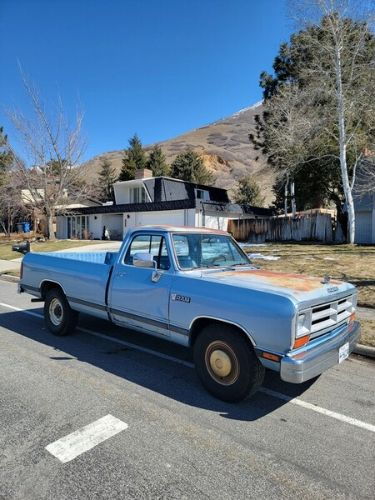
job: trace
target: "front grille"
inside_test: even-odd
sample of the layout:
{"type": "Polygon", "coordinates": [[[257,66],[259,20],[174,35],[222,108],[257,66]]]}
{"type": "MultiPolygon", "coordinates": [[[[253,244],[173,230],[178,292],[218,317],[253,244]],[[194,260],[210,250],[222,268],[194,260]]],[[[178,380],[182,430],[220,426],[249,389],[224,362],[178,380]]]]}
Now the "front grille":
{"type": "Polygon", "coordinates": [[[355,310],[355,295],[350,295],[346,297],[332,302],[317,306],[312,308],[311,325],[311,334],[314,338],[326,330],[332,328],[348,319],[355,310]]]}

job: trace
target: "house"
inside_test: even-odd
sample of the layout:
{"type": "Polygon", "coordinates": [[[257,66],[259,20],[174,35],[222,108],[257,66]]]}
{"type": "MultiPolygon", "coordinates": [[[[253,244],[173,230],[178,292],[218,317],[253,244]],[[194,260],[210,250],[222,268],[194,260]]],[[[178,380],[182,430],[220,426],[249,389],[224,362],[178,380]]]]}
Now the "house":
{"type": "MultiPolygon", "coordinates": [[[[21,199],[24,206],[29,210],[30,214],[31,224],[34,231],[48,236],[48,228],[46,216],[41,206],[43,206],[44,192],[44,188],[36,189],[32,192],[28,189],[21,189],[21,199]]],[[[66,202],[55,207],[56,211],[70,211],[74,209],[86,207],[102,205],[97,201],[87,197],[75,202],[69,200],[68,192],[65,188],[63,195],[63,198],[66,202]]],[[[56,217],[54,217],[53,224],[55,233],[56,231],[56,217]]],[[[83,234],[79,237],[83,238],[83,234]]],[[[78,237],[76,234],[74,237],[78,237]]]]}
{"type": "Polygon", "coordinates": [[[355,214],[356,218],[355,229],[355,243],[360,244],[375,244],[375,193],[372,193],[361,196],[354,197],[355,214]]]}
{"type": "Polygon", "coordinates": [[[82,207],[66,210],[57,217],[57,238],[101,239],[107,231],[111,240],[122,240],[128,228],[145,225],[165,224],[196,227],[200,226],[227,230],[229,219],[238,218],[244,213],[239,205],[231,204],[225,189],[197,184],[167,177],[152,177],[152,172],[146,168],[136,171],[136,179],[128,181],[116,182],[114,186],[115,204],[108,203],[100,206],[82,207]]]}
{"type": "Polygon", "coordinates": [[[357,170],[356,182],[354,187],[353,194],[356,222],[355,220],[355,243],[360,244],[375,244],[375,191],[374,187],[375,175],[375,153],[365,149],[364,154],[365,157],[362,161],[357,170]]]}

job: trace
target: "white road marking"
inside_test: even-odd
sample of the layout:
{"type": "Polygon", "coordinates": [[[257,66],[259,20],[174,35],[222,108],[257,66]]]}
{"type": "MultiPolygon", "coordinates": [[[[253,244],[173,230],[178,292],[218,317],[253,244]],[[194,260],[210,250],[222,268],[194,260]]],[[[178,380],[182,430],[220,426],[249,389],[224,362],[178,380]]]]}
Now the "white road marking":
{"type": "Polygon", "coordinates": [[[83,453],[93,448],[104,441],[124,430],[129,426],[124,422],[109,414],[48,445],[44,448],[63,463],[67,463],[83,453]]]}
{"type": "Polygon", "coordinates": [[[4,303],[0,303],[0,306],[11,309],[16,311],[23,312],[32,316],[37,317],[43,318],[43,315],[27,310],[26,310],[13,306],[4,303]]]}
{"type": "MultiPolygon", "coordinates": [[[[291,397],[285,394],[262,387],[258,391],[267,395],[313,411],[340,421],[375,433],[375,426],[356,419],[318,406],[304,401],[300,399],[291,397]]],[[[143,352],[183,365],[189,368],[194,368],[194,364],[150,349],[146,348],[97,332],[84,328],[79,327],[78,330],[88,334],[114,342],[134,349],[143,352]]],[[[1,306],[38,317],[43,318],[41,314],[19,308],[4,303],[0,303],[1,306]]]]}
{"type": "Polygon", "coordinates": [[[293,398],[281,393],[262,387],[260,391],[268,395],[305,408],[327,416],[331,417],[335,419],[372,432],[375,432],[375,425],[369,424],[351,417],[348,417],[344,415],[318,406],[313,404],[309,403],[297,398],[293,398]]]}

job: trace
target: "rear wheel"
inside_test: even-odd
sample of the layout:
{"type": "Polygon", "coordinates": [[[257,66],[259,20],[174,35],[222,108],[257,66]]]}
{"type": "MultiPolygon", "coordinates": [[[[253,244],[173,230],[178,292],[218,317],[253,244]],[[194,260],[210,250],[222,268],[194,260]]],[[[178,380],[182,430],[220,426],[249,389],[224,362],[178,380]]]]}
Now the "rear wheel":
{"type": "Polygon", "coordinates": [[[264,376],[264,367],[259,361],[253,349],[239,331],[233,327],[219,323],[212,323],[204,328],[199,335],[194,346],[194,360],[197,373],[204,387],[213,395],[222,400],[230,402],[237,402],[251,396],[262,383],[264,376]]]}
{"type": "Polygon", "coordinates": [[[46,295],[44,306],[44,317],[47,328],[55,335],[60,336],[64,336],[74,331],[78,320],[78,312],[71,309],[67,300],[64,294],[61,290],[55,288],[48,291],[46,295]]]}

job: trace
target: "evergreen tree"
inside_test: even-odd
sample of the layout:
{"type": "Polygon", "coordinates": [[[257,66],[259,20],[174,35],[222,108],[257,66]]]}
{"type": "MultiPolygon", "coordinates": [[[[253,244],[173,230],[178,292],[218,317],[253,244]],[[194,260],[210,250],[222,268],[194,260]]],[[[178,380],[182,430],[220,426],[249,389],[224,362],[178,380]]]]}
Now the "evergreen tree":
{"type": "Polygon", "coordinates": [[[4,133],[3,127],[0,127],[0,186],[5,182],[6,174],[12,162],[12,155],[10,151],[9,152],[7,137],[4,133]]]}
{"type": "Polygon", "coordinates": [[[198,154],[190,149],[177,155],[171,166],[171,177],[195,183],[209,185],[213,183],[213,175],[204,165],[202,160],[198,154]]]}
{"type": "Polygon", "coordinates": [[[244,204],[261,207],[264,203],[264,198],[261,193],[261,189],[260,187],[252,176],[248,176],[239,180],[237,190],[235,194],[235,202],[240,204],[244,204]]]}
{"type": "Polygon", "coordinates": [[[166,158],[159,145],[155,145],[152,149],[150,153],[149,158],[147,162],[147,168],[151,170],[154,177],[163,176],[168,176],[170,173],[170,166],[166,162],[166,158]]]}
{"type": "Polygon", "coordinates": [[[135,177],[135,172],[137,169],[141,169],[145,168],[146,164],[146,156],[141,142],[136,133],[129,141],[129,148],[125,152],[124,157],[122,161],[122,168],[118,180],[122,181],[133,180],[135,177]]]}
{"type": "Polygon", "coordinates": [[[99,197],[101,201],[113,201],[113,185],[115,181],[116,183],[117,178],[115,168],[111,167],[111,163],[108,160],[104,159],[101,164],[101,169],[98,176],[99,178],[99,197]]]}

